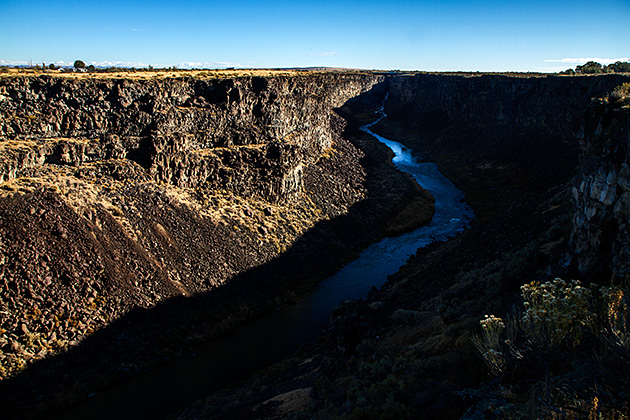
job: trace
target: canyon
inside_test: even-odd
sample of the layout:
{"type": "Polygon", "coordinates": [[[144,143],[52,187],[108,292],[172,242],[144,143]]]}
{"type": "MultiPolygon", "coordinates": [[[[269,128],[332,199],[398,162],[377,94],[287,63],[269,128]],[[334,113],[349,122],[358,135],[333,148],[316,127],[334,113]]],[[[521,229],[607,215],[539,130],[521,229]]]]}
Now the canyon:
{"type": "Polygon", "coordinates": [[[485,313],[505,310],[518,286],[529,280],[560,274],[601,280],[628,275],[628,111],[622,104],[596,100],[630,79],[625,75],[573,76],[464,75],[450,74],[387,75],[367,73],[313,73],[276,77],[115,79],[11,76],[0,78],[0,240],[2,402],[8,416],[46,416],[119,379],[177,357],[190,346],[220,336],[259,315],[302,298],[316,284],[378,238],[407,232],[432,220],[433,197],[391,163],[392,153],[358,128],[374,118],[385,97],[386,118],[374,126],[375,133],[394,138],[431,160],[464,192],[478,219],[458,237],[423,248],[380,289],[371,291],[366,299],[342,304],[331,314],[331,323],[316,342],[282,365],[269,382],[257,379],[238,390],[195,405],[184,417],[210,416],[271,418],[284,416],[291,400],[296,413],[312,406],[318,412],[347,416],[362,405],[346,389],[369,388],[376,370],[399,377],[392,354],[418,359],[411,370],[421,385],[396,408],[427,407],[427,415],[461,416],[463,405],[449,389],[468,386],[480,376],[467,342],[477,319],[485,313]]]}

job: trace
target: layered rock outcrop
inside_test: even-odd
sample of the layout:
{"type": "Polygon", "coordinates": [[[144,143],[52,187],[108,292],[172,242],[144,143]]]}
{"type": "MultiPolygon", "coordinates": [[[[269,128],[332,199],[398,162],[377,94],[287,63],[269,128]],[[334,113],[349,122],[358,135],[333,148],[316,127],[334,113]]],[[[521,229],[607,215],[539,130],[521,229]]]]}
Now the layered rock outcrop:
{"type": "Polygon", "coordinates": [[[4,151],[0,165],[0,182],[19,177],[36,175],[37,169],[46,163],[77,166],[104,160],[129,160],[147,169],[148,179],[183,187],[223,188],[238,194],[257,195],[271,201],[289,200],[302,192],[302,167],[314,162],[333,142],[330,121],[330,111],[382,81],[383,76],[363,75],[330,75],[312,77],[246,77],[234,79],[201,79],[191,78],[144,80],[110,79],[71,79],[56,77],[6,77],[0,80],[0,137],[4,151]]]}
{"type": "Polygon", "coordinates": [[[403,117],[419,121],[431,127],[440,125],[444,127],[454,123],[461,125],[478,125],[487,127],[505,125],[515,128],[524,127],[571,136],[580,116],[592,97],[600,96],[629,79],[624,75],[607,75],[599,77],[577,77],[533,75],[529,78],[522,75],[439,75],[422,74],[411,77],[401,77],[391,78],[387,111],[391,118],[403,117]]]}
{"type": "Polygon", "coordinates": [[[630,110],[628,97],[620,95],[610,95],[601,99],[595,99],[585,113],[579,131],[582,149],[581,168],[572,191],[576,211],[573,221],[572,243],[574,247],[574,255],[579,270],[584,274],[603,277],[613,275],[621,279],[630,274],[630,110]]]}

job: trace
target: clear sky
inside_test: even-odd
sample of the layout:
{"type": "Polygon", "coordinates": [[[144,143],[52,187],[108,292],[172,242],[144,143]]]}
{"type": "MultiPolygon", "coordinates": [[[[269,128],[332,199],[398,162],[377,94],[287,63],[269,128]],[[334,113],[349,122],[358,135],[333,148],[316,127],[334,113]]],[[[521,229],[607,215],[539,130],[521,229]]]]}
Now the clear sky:
{"type": "Polygon", "coordinates": [[[534,0],[524,1],[500,0],[475,1],[449,0],[438,1],[382,0],[342,1],[312,0],[205,1],[61,0],[0,0],[0,64],[73,63],[76,58],[95,65],[146,66],[165,66],[218,68],[229,67],[262,68],[320,66],[374,69],[395,69],[441,71],[556,71],[574,67],[590,59],[606,64],[617,60],[630,61],[630,0],[599,0],[581,1],[534,0]]]}

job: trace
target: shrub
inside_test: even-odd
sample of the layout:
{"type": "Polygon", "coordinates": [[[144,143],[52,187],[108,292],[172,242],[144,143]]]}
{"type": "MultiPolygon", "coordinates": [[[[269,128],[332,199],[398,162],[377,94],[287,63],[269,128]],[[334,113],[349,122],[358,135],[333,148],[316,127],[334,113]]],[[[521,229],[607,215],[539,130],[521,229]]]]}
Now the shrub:
{"type": "Polygon", "coordinates": [[[562,345],[576,346],[580,343],[585,327],[591,325],[595,317],[591,309],[591,291],[581,287],[580,282],[575,280],[570,283],[558,278],[544,283],[532,282],[521,287],[525,310],[522,316],[509,319],[507,323],[493,315],[487,315],[480,322],[482,329],[481,336],[473,337],[473,342],[491,373],[497,377],[506,370],[507,365],[514,362],[533,350],[548,355],[552,354],[562,345]]]}
{"type": "Polygon", "coordinates": [[[521,287],[525,310],[522,314],[506,321],[491,315],[481,321],[482,334],[472,339],[490,372],[499,378],[482,388],[480,402],[475,402],[476,408],[485,407],[502,418],[557,418],[558,413],[564,418],[627,419],[630,388],[630,316],[627,286],[599,287],[592,285],[591,289],[582,288],[578,281],[555,280],[542,283],[534,282],[521,287]]]}
{"type": "Polygon", "coordinates": [[[604,71],[601,64],[593,61],[589,61],[583,65],[579,66],[576,67],[576,71],[577,73],[586,74],[592,74],[603,73],[604,71]]]}
{"type": "Polygon", "coordinates": [[[522,319],[522,328],[533,343],[547,350],[551,350],[563,342],[576,346],[581,340],[583,328],[592,321],[593,316],[589,309],[589,303],[591,296],[590,290],[581,287],[579,281],[574,280],[568,283],[561,279],[556,279],[551,282],[540,283],[536,282],[524,285],[521,288],[525,309],[522,319]]]}
{"type": "Polygon", "coordinates": [[[570,69],[560,72],[560,74],[573,74],[577,73],[582,74],[613,73],[626,72],[630,72],[630,62],[624,62],[618,61],[615,63],[604,66],[597,62],[589,61],[583,65],[577,66],[575,70],[570,69]]]}
{"type": "Polygon", "coordinates": [[[604,69],[608,72],[630,72],[630,62],[625,62],[618,61],[614,64],[610,64],[604,69]]]}
{"type": "Polygon", "coordinates": [[[630,83],[624,83],[621,85],[616,87],[609,95],[609,99],[610,99],[615,102],[622,101],[623,101],[630,96],[630,83]]]}
{"type": "Polygon", "coordinates": [[[505,354],[501,350],[501,338],[502,334],[505,329],[505,324],[502,319],[491,315],[486,315],[484,319],[480,321],[482,332],[481,336],[473,337],[473,342],[492,374],[497,375],[503,373],[506,362],[505,354]]]}
{"type": "Polygon", "coordinates": [[[86,67],[85,63],[81,60],[76,60],[74,63],[74,68],[78,69],[82,69],[86,67]]]}
{"type": "Polygon", "coordinates": [[[623,289],[617,286],[602,289],[602,296],[606,310],[605,316],[606,320],[605,341],[614,347],[618,347],[630,352],[630,313],[628,310],[628,301],[623,289]]]}

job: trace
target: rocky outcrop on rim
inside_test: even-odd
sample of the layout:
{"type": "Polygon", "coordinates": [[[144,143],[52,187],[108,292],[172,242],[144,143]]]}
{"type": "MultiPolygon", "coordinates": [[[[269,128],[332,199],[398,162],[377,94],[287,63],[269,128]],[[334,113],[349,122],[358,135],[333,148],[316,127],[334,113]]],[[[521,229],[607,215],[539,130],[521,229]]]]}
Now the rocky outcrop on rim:
{"type": "Polygon", "coordinates": [[[579,132],[582,147],[581,168],[572,190],[573,198],[576,210],[573,220],[572,245],[574,257],[580,272],[587,275],[611,278],[611,274],[621,279],[630,274],[630,114],[627,87],[624,94],[614,94],[598,99],[594,99],[583,117],[579,132]]]}
{"type": "Polygon", "coordinates": [[[391,78],[387,114],[394,118],[408,119],[421,122],[431,127],[445,128],[450,125],[492,127],[508,126],[515,130],[526,128],[545,133],[552,133],[573,137],[575,128],[580,124],[581,115],[593,97],[601,96],[630,79],[627,75],[614,74],[586,77],[532,74],[518,75],[478,74],[472,73],[467,75],[459,74],[420,74],[414,76],[391,78]]]}

